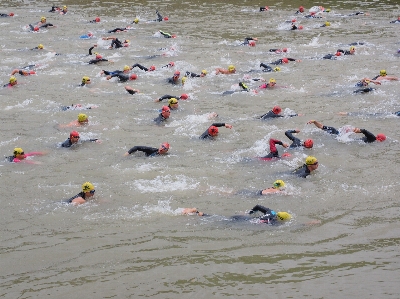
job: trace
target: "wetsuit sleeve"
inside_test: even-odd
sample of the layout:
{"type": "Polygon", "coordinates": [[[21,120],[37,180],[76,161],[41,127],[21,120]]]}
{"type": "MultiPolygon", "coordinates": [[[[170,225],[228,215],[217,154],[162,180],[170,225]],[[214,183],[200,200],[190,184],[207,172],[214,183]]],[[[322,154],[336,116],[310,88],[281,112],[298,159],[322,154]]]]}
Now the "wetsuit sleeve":
{"type": "Polygon", "coordinates": [[[210,126],[220,127],[224,127],[225,125],[225,123],[214,123],[210,126]]]}
{"type": "Polygon", "coordinates": [[[260,117],[260,119],[264,119],[263,120],[270,118],[284,117],[283,115],[275,114],[271,111],[268,112],[260,117]]]}
{"type": "Polygon", "coordinates": [[[114,73],[110,75],[112,76],[110,77],[118,77],[121,82],[124,82],[129,80],[129,77],[127,75],[120,73],[114,73]]]}
{"type": "Polygon", "coordinates": [[[269,141],[270,148],[270,152],[275,153],[277,153],[278,152],[276,148],[276,144],[283,145],[283,143],[281,141],[274,139],[271,138],[269,141]]]}
{"type": "Polygon", "coordinates": [[[161,97],[160,96],[159,101],[161,101],[165,99],[170,99],[175,97],[170,95],[169,95],[165,95],[161,97]]]}
{"type": "Polygon", "coordinates": [[[290,61],[296,61],[296,59],[292,58],[286,58],[290,61]]]}
{"type": "Polygon", "coordinates": [[[94,49],[93,45],[90,49],[89,47],[89,55],[93,55],[92,50],[94,49]]]}
{"type": "Polygon", "coordinates": [[[375,135],[368,131],[364,129],[360,129],[361,133],[365,135],[365,138],[363,138],[363,141],[367,143],[371,143],[375,141],[376,141],[376,139],[375,135]]]}
{"type": "Polygon", "coordinates": [[[254,212],[252,213],[259,211],[263,213],[265,216],[265,214],[269,214],[271,213],[271,209],[265,207],[261,205],[257,205],[255,206],[250,210],[254,212]]]}
{"type": "Polygon", "coordinates": [[[394,115],[399,116],[400,116],[400,111],[398,111],[394,113],[394,115]]]}
{"type": "Polygon", "coordinates": [[[294,130],[287,130],[285,133],[286,136],[292,141],[294,142],[290,145],[291,148],[296,147],[300,147],[301,145],[301,140],[298,138],[292,135],[292,133],[296,133],[296,131],[294,130]]]}
{"type": "Polygon", "coordinates": [[[338,49],[337,52],[344,53],[345,53],[345,51],[341,49],[338,49]]]}
{"type": "Polygon", "coordinates": [[[165,119],[162,115],[161,113],[160,113],[157,118],[154,119],[154,120],[158,125],[162,123],[165,119]]]}
{"type": "Polygon", "coordinates": [[[130,154],[135,153],[133,152],[140,151],[145,152],[146,156],[148,156],[159,150],[156,148],[149,147],[145,146],[134,146],[127,152],[130,154]]]}
{"type": "Polygon", "coordinates": [[[339,134],[339,132],[336,128],[327,126],[323,126],[322,129],[323,130],[330,134],[337,135],[339,134]]]}
{"type": "Polygon", "coordinates": [[[72,143],[71,143],[69,138],[61,144],[61,148],[62,147],[68,148],[72,146],[72,143]]]}

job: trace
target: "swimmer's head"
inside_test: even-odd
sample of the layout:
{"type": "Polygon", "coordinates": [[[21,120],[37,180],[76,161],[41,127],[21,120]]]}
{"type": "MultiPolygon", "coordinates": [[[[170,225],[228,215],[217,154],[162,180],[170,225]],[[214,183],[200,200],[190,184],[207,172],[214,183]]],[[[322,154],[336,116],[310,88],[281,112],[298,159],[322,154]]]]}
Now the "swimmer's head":
{"type": "Polygon", "coordinates": [[[29,73],[31,75],[33,75],[37,73],[33,70],[30,70],[29,73]]]}
{"type": "Polygon", "coordinates": [[[305,161],[305,164],[309,166],[310,165],[316,165],[318,163],[317,158],[316,158],[313,156],[308,156],[305,161]]]}
{"type": "Polygon", "coordinates": [[[280,71],[281,70],[280,67],[275,67],[273,70],[276,72],[280,71]]]}
{"type": "Polygon", "coordinates": [[[175,79],[179,78],[180,74],[180,71],[175,71],[173,76],[175,79]]]}
{"type": "Polygon", "coordinates": [[[14,148],[13,154],[14,156],[15,157],[19,155],[24,155],[24,150],[21,148],[14,148]]]}
{"type": "Polygon", "coordinates": [[[331,25],[330,22],[326,21],[324,25],[326,26],[330,26],[331,25]]]}
{"type": "Polygon", "coordinates": [[[169,19],[167,16],[163,18],[165,20],[163,21],[168,21],[169,19]]]}
{"type": "Polygon", "coordinates": [[[46,22],[46,17],[42,16],[41,18],[41,22],[46,22]]]}
{"type": "Polygon", "coordinates": [[[168,65],[172,67],[173,66],[176,64],[174,62],[170,62],[168,65]]]}
{"type": "Polygon", "coordinates": [[[70,138],[79,138],[80,137],[79,132],[75,131],[71,131],[70,134],[70,138]]]}
{"type": "Polygon", "coordinates": [[[82,79],[82,84],[89,84],[91,80],[90,79],[88,76],[84,76],[82,79]]]}
{"type": "Polygon", "coordinates": [[[278,212],[276,215],[278,220],[281,221],[286,221],[291,219],[292,218],[291,214],[290,214],[286,212],[278,212]]]}
{"type": "Polygon", "coordinates": [[[84,182],[86,183],[82,184],[82,191],[86,193],[89,192],[93,194],[94,194],[95,190],[95,188],[93,184],[89,182],[84,182]]]}
{"type": "Polygon", "coordinates": [[[218,129],[216,126],[210,126],[208,130],[208,134],[213,137],[218,135],[219,130],[218,129]]]}
{"type": "Polygon", "coordinates": [[[280,190],[285,188],[285,182],[282,180],[277,180],[273,183],[273,187],[274,189],[278,189],[280,190]]]}
{"type": "Polygon", "coordinates": [[[78,122],[81,123],[87,123],[88,121],[88,116],[86,114],[80,113],[78,116],[78,122]]]}
{"type": "Polygon", "coordinates": [[[228,71],[231,72],[235,71],[236,70],[234,65],[229,65],[228,67],[228,71]]]}
{"type": "Polygon", "coordinates": [[[96,17],[95,20],[95,22],[100,22],[100,18],[98,17],[96,17]]]}
{"type": "Polygon", "coordinates": [[[381,71],[380,69],[380,76],[386,76],[387,74],[386,70],[382,69],[381,71]]]}
{"type": "Polygon", "coordinates": [[[43,44],[39,44],[38,47],[38,49],[44,49],[44,48],[43,44]]]}
{"type": "Polygon", "coordinates": [[[269,81],[270,86],[271,85],[275,85],[276,84],[276,80],[273,78],[272,77],[269,81]]]}
{"type": "Polygon", "coordinates": [[[189,96],[186,94],[182,94],[180,97],[181,100],[187,100],[189,96]]]}
{"type": "Polygon", "coordinates": [[[330,12],[331,10],[332,9],[328,8],[324,10],[326,12],[330,12]]]}
{"type": "Polygon", "coordinates": [[[304,11],[304,7],[302,6],[299,7],[299,12],[303,13],[304,11]]]}
{"type": "Polygon", "coordinates": [[[183,78],[182,76],[181,82],[183,86],[186,82],[187,80],[187,77],[185,76],[183,78]]]}
{"type": "Polygon", "coordinates": [[[131,70],[129,69],[131,68],[127,65],[125,65],[123,69],[125,71],[131,70]]]}
{"type": "Polygon", "coordinates": [[[89,31],[87,35],[90,37],[92,37],[94,35],[90,32],[89,31]]]}
{"type": "Polygon", "coordinates": [[[15,76],[11,76],[9,80],[9,82],[12,86],[13,85],[17,84],[17,80],[15,76]]]}
{"type": "Polygon", "coordinates": [[[67,6],[63,6],[63,10],[67,10],[67,6]]]}
{"type": "Polygon", "coordinates": [[[170,105],[173,104],[177,104],[178,102],[179,101],[175,98],[172,98],[168,100],[168,102],[170,105]]]}
{"type": "Polygon", "coordinates": [[[282,58],[282,62],[284,63],[288,63],[289,59],[288,61],[288,58],[284,57],[286,58],[282,58]]]}
{"type": "Polygon", "coordinates": [[[137,79],[137,75],[135,74],[131,74],[129,78],[129,80],[136,80],[137,79]]]}
{"type": "Polygon", "coordinates": [[[178,37],[174,34],[170,36],[173,38],[175,38],[178,37]]]}
{"type": "Polygon", "coordinates": [[[203,69],[201,72],[201,75],[206,76],[208,72],[206,72],[208,71],[203,69]]]}
{"type": "Polygon", "coordinates": [[[255,41],[250,41],[249,44],[249,46],[253,47],[257,46],[256,45],[255,41]]]}
{"type": "Polygon", "coordinates": [[[355,46],[351,46],[349,50],[350,50],[351,53],[354,53],[356,51],[356,47],[355,46]]]}
{"type": "Polygon", "coordinates": [[[386,140],[386,136],[382,133],[378,133],[380,134],[377,134],[376,139],[377,141],[382,142],[386,140]]]}
{"type": "Polygon", "coordinates": [[[140,21],[139,20],[138,18],[135,18],[133,22],[136,24],[140,21]]]}
{"type": "Polygon", "coordinates": [[[304,147],[307,148],[312,148],[313,146],[313,141],[312,139],[308,139],[304,141],[304,147]]]}
{"type": "Polygon", "coordinates": [[[11,12],[10,11],[9,16],[14,16],[14,14],[15,13],[11,12]]]}
{"type": "Polygon", "coordinates": [[[123,42],[127,44],[131,41],[127,39],[123,42]]]}
{"type": "Polygon", "coordinates": [[[159,153],[163,154],[168,152],[168,151],[170,147],[169,143],[167,142],[165,142],[161,144],[159,149],[159,153]]]}
{"type": "Polygon", "coordinates": [[[301,25],[297,28],[300,30],[304,29],[303,28],[303,26],[301,25]]]}
{"type": "Polygon", "coordinates": [[[153,71],[157,69],[156,68],[153,64],[151,67],[150,65],[149,71],[153,71]]]}
{"type": "Polygon", "coordinates": [[[296,19],[292,19],[291,22],[294,23],[296,22],[296,19]]]}
{"type": "Polygon", "coordinates": [[[311,12],[310,15],[313,16],[317,13],[314,12],[311,12]]]}
{"type": "Polygon", "coordinates": [[[282,50],[283,52],[287,52],[289,50],[287,48],[283,48],[282,50]]]}
{"type": "Polygon", "coordinates": [[[280,106],[274,106],[272,110],[272,111],[274,114],[278,114],[281,113],[282,110],[280,106]]]}

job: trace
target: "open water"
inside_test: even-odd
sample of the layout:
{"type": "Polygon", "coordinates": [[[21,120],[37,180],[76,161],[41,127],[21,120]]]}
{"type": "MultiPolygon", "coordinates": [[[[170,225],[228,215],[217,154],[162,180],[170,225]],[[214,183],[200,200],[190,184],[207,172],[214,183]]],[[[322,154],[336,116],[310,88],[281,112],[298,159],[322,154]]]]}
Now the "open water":
{"type": "MultiPolygon", "coordinates": [[[[363,77],[373,77],[385,68],[389,75],[400,76],[398,49],[400,24],[390,24],[400,13],[399,1],[330,1],[323,3],[284,1],[271,3],[254,1],[148,1],[129,2],[113,1],[71,1],[57,5],[68,5],[68,15],[50,14],[51,2],[36,1],[0,1],[3,12],[15,12],[14,18],[0,18],[0,84],[6,84],[13,69],[35,63],[37,75],[25,77],[17,75],[18,87],[0,89],[1,132],[0,151],[3,156],[11,156],[14,146],[29,151],[46,151],[46,156],[32,158],[40,165],[1,162],[0,167],[1,201],[0,298],[190,298],[399,298],[400,256],[399,191],[399,119],[390,113],[400,110],[399,99],[400,83],[385,81],[371,94],[353,94],[354,84],[363,77]],[[256,156],[267,155],[269,138],[285,139],[284,130],[300,128],[299,139],[313,138],[315,146],[310,150],[290,151],[291,158],[270,162],[254,160],[256,156]],[[60,129],[58,125],[73,121],[81,111],[61,111],[59,106],[71,104],[98,105],[96,109],[84,111],[89,117],[89,126],[78,129],[82,137],[101,138],[103,144],[87,143],[71,150],[56,147],[68,137],[70,129],[60,129]],[[387,134],[386,142],[367,144],[349,140],[359,137],[352,135],[339,141],[305,122],[314,118],[337,128],[347,125],[387,134]],[[232,215],[244,213],[259,203],[278,211],[289,211],[294,217],[289,223],[279,227],[230,221],[232,215]],[[164,126],[158,127],[152,123],[162,105],[153,100],[165,94],[179,95],[183,93],[190,95],[164,126]],[[224,91],[235,89],[244,76],[274,78],[282,88],[221,96],[224,91]],[[157,66],[157,71],[148,73],[135,69],[138,79],[127,83],[108,81],[99,74],[101,70],[116,70],[135,63],[157,66]],[[96,187],[96,199],[79,207],[60,204],[61,200],[77,194],[84,181],[91,181],[96,187]],[[157,146],[168,141],[172,146],[167,156],[150,158],[137,154],[124,158],[122,154],[135,145],[157,146]],[[288,187],[285,195],[255,197],[238,190],[259,190],[270,186],[277,179],[283,179],[288,187]],[[307,155],[317,156],[319,169],[305,180],[287,174],[302,164],[307,155]],[[281,71],[272,73],[247,73],[262,62],[267,63],[286,56],[302,60],[281,66],[281,71]],[[203,68],[208,71],[207,77],[189,79],[184,86],[167,85],[166,80],[176,70],[200,73],[203,68]],[[302,5],[308,8],[318,4],[332,9],[321,19],[307,19],[293,14],[302,5]],[[303,116],[262,122],[256,119],[274,106],[279,104],[287,115],[293,111],[303,116]],[[198,138],[214,121],[232,123],[233,129],[222,128],[216,141],[203,141],[198,138]],[[361,42],[354,55],[326,61],[320,58],[341,48],[347,50],[352,42],[361,42]],[[130,40],[130,47],[111,51],[101,38],[113,35],[130,40]],[[99,52],[113,64],[89,65],[88,50],[95,42],[99,52]],[[58,27],[33,33],[26,29],[27,24],[40,21],[41,15],[58,27]],[[212,216],[206,217],[176,215],[175,209],[194,206],[212,216]],[[235,64],[236,75],[215,75],[214,68],[235,64]],[[246,36],[259,37],[256,47],[238,46],[246,36]],[[107,30],[132,25],[128,32],[108,35],[107,30]],[[82,76],[90,76],[93,82],[89,87],[79,88],[82,76]],[[269,53],[269,48],[290,48],[287,55],[269,53]],[[158,29],[177,35],[176,40],[159,37],[158,29]],[[290,32],[290,20],[294,19],[305,29],[290,32]],[[123,88],[127,84],[140,90],[140,94],[130,95],[123,88]],[[155,9],[170,20],[162,22],[147,22],[156,19],[155,9]],[[362,116],[338,116],[339,111],[363,112],[362,116]],[[369,12],[371,16],[342,17],[357,11],[369,12]],[[86,41],[78,37],[91,31],[95,37],[86,41]],[[206,116],[213,111],[220,115],[212,121],[206,116]],[[314,219],[322,224],[309,226],[303,224],[314,219]],[[259,6],[270,6],[270,11],[259,13],[259,6]],[[46,48],[41,51],[30,51],[40,43],[46,48]],[[102,19],[99,24],[87,23],[98,16],[102,19]],[[172,61],[176,64],[173,68],[160,68],[172,61]],[[332,26],[319,27],[327,20],[332,26]],[[137,16],[139,24],[130,24],[137,16]]],[[[255,81],[246,83],[253,89],[261,84],[255,81]]]]}

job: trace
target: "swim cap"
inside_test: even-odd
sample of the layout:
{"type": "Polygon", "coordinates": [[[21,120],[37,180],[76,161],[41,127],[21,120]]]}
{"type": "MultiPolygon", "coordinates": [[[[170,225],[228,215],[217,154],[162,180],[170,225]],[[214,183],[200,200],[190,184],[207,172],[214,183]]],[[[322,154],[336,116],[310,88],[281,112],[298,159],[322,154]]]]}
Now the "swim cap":
{"type": "Polygon", "coordinates": [[[382,142],[386,140],[386,136],[382,133],[378,133],[380,134],[377,134],[376,139],[377,140],[380,142],[382,142]]]}
{"type": "Polygon", "coordinates": [[[284,63],[288,63],[289,59],[288,61],[288,58],[284,57],[286,58],[282,58],[282,62],[284,63]]]}
{"type": "Polygon", "coordinates": [[[208,72],[206,70],[202,70],[201,73],[205,75],[207,75],[208,72]]]}
{"type": "Polygon", "coordinates": [[[277,215],[277,219],[281,221],[283,221],[290,220],[292,217],[289,213],[285,212],[278,212],[277,215]]]}
{"type": "Polygon", "coordinates": [[[249,44],[249,46],[254,47],[256,45],[255,41],[250,41],[249,44]]]}
{"type": "Polygon", "coordinates": [[[10,15],[8,16],[14,16],[14,13],[12,12],[8,14],[10,15]]]}
{"type": "Polygon", "coordinates": [[[37,73],[33,70],[30,70],[29,73],[31,75],[35,74],[37,73]]]}
{"type": "MultiPolygon", "coordinates": [[[[326,21],[325,24],[325,26],[330,26],[330,22],[326,21]]],[[[351,49],[351,48],[350,47],[350,49],[351,49]]]]}
{"type": "Polygon", "coordinates": [[[304,12],[304,7],[302,6],[300,6],[299,9],[300,12],[304,12]]]}
{"type": "Polygon", "coordinates": [[[67,9],[67,6],[63,6],[63,9],[67,9]]]}
{"type": "Polygon", "coordinates": [[[84,84],[88,81],[90,81],[90,78],[88,76],[84,76],[82,79],[82,83],[84,83],[84,84]]]}
{"type": "Polygon", "coordinates": [[[341,56],[341,52],[337,52],[336,51],[335,56],[341,56]]]}
{"type": "Polygon", "coordinates": [[[332,10],[329,8],[324,10],[326,11],[324,12],[330,12],[332,10]]]}
{"type": "Polygon", "coordinates": [[[76,131],[71,131],[70,133],[70,137],[79,137],[80,136],[78,132],[76,131]]]}
{"type": "Polygon", "coordinates": [[[280,67],[275,67],[274,70],[276,72],[281,70],[280,67]]]}
{"type": "Polygon", "coordinates": [[[356,50],[355,46],[351,46],[350,49],[350,51],[354,50],[355,51],[356,50]]]}
{"type": "Polygon", "coordinates": [[[182,94],[180,97],[180,99],[185,100],[187,100],[189,96],[186,94],[182,94]]]}
{"type": "Polygon", "coordinates": [[[228,67],[228,71],[230,71],[230,72],[235,70],[235,66],[233,65],[229,65],[228,67]]]}
{"type": "Polygon", "coordinates": [[[163,145],[162,146],[168,149],[170,148],[170,147],[169,143],[165,142],[161,144],[163,145]]]}
{"type": "Polygon", "coordinates": [[[185,75],[184,78],[183,76],[181,80],[182,84],[186,84],[185,83],[187,79],[187,78],[185,75]]]}
{"type": "Polygon", "coordinates": [[[21,148],[14,148],[14,153],[13,151],[14,156],[24,154],[24,150],[21,148]]]}
{"type": "Polygon", "coordinates": [[[168,21],[170,19],[168,17],[164,17],[164,21],[168,21]]]}
{"type": "Polygon", "coordinates": [[[88,34],[89,37],[93,36],[93,35],[90,31],[88,34]]]}
{"type": "Polygon", "coordinates": [[[283,180],[276,180],[273,184],[273,188],[276,189],[283,189],[285,186],[285,184],[283,180]]]}
{"type": "Polygon", "coordinates": [[[125,71],[130,70],[130,67],[127,65],[125,65],[123,69],[125,71]]]}
{"type": "Polygon", "coordinates": [[[35,26],[34,29],[34,31],[39,31],[39,27],[37,26],[35,26]]]}
{"type": "Polygon", "coordinates": [[[180,75],[180,71],[176,71],[175,70],[174,75],[179,76],[180,75]]]}
{"type": "Polygon", "coordinates": [[[9,83],[13,83],[18,81],[17,80],[15,76],[11,76],[9,80],[9,83]]]}
{"type": "Polygon", "coordinates": [[[81,114],[78,115],[78,122],[84,122],[88,120],[88,118],[86,114],[81,113],[81,114]]]}
{"type": "Polygon", "coordinates": [[[312,156],[308,156],[305,161],[306,165],[312,165],[316,163],[317,161],[317,159],[316,158],[312,156]]]}
{"type": "Polygon", "coordinates": [[[283,48],[282,50],[283,52],[287,52],[288,49],[287,48],[283,48]]]}
{"type": "Polygon", "coordinates": [[[85,182],[82,186],[82,191],[85,192],[89,192],[95,189],[92,183],[88,182],[85,182]]]}
{"type": "Polygon", "coordinates": [[[46,21],[46,17],[41,17],[41,21],[46,21]]]}
{"type": "Polygon", "coordinates": [[[276,83],[276,80],[273,78],[272,77],[269,81],[269,83],[276,83]]]}
{"type": "Polygon", "coordinates": [[[96,22],[100,22],[100,18],[98,17],[96,17],[95,20],[96,22]]]}
{"type": "Polygon", "coordinates": [[[303,29],[303,26],[301,24],[298,28],[299,30],[303,29]]]}
{"type": "Polygon", "coordinates": [[[296,22],[296,19],[292,19],[291,22],[294,23],[296,22]]]}
{"type": "Polygon", "coordinates": [[[170,62],[169,64],[170,66],[174,66],[176,64],[174,62],[170,62]]]}
{"type": "Polygon", "coordinates": [[[168,103],[171,105],[172,104],[177,104],[178,102],[179,101],[175,98],[170,98],[172,99],[169,99],[168,103]]]}
{"type": "Polygon", "coordinates": [[[212,136],[216,136],[218,133],[218,128],[215,126],[210,126],[208,130],[208,134],[212,136]]]}
{"type": "Polygon", "coordinates": [[[136,24],[140,21],[139,20],[138,18],[135,18],[133,22],[136,24]]]}
{"type": "Polygon", "coordinates": [[[380,76],[386,76],[387,75],[386,70],[382,69],[384,70],[380,70],[380,76]]]}
{"type": "Polygon", "coordinates": [[[39,44],[38,47],[38,49],[43,49],[45,47],[41,44],[39,44]]]}
{"type": "Polygon", "coordinates": [[[99,54],[97,54],[96,57],[96,59],[102,59],[102,56],[99,54]]]}
{"type": "Polygon", "coordinates": [[[130,74],[129,80],[136,80],[137,79],[137,75],[136,74],[132,74],[131,76],[130,74]]]}
{"type": "Polygon", "coordinates": [[[174,34],[170,37],[174,38],[178,37],[174,34]]]}
{"type": "Polygon", "coordinates": [[[166,112],[166,111],[170,112],[170,108],[167,106],[163,106],[162,108],[162,112],[166,112]]]}
{"type": "Polygon", "coordinates": [[[274,114],[278,114],[282,111],[280,106],[274,106],[272,110],[272,111],[274,114]]]}
{"type": "Polygon", "coordinates": [[[153,71],[157,68],[153,65],[151,66],[150,66],[149,70],[152,71],[153,71]]]}
{"type": "Polygon", "coordinates": [[[308,148],[312,148],[313,146],[313,141],[312,139],[308,139],[304,141],[304,147],[308,148]]]}

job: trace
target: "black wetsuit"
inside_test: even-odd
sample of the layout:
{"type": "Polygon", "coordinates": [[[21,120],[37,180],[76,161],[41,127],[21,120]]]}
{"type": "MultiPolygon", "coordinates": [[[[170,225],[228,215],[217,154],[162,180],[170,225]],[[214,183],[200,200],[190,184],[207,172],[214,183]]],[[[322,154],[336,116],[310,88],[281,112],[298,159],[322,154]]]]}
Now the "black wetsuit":
{"type": "Polygon", "coordinates": [[[139,91],[133,90],[128,90],[130,89],[126,90],[128,93],[132,95],[137,93],[139,91]]]}
{"type": "Polygon", "coordinates": [[[126,28],[116,28],[107,32],[110,33],[114,33],[118,31],[124,31],[128,29],[126,28]]]}
{"type": "Polygon", "coordinates": [[[158,11],[157,9],[156,12],[158,18],[154,21],[162,22],[160,21],[163,21],[163,17],[161,15],[158,11]]]}
{"type": "MultiPolygon", "coordinates": [[[[351,53],[351,52],[347,50],[338,49],[337,52],[339,52],[343,54],[344,55],[354,55],[352,54],[351,53]]],[[[328,54],[324,56],[323,59],[336,59],[336,54],[328,54]]]]}
{"type": "MultiPolygon", "coordinates": [[[[283,64],[284,63],[282,59],[280,59],[274,62],[271,62],[271,64],[276,65],[283,64]]],[[[296,59],[291,58],[287,58],[289,62],[290,61],[296,61],[296,59]]]]}
{"type": "Polygon", "coordinates": [[[131,154],[137,151],[141,151],[145,153],[146,156],[155,156],[159,155],[158,149],[156,148],[144,146],[134,146],[127,152],[130,154],[131,154]]]}
{"type": "Polygon", "coordinates": [[[249,41],[255,40],[255,39],[251,37],[247,37],[243,40],[245,41],[240,45],[249,45],[249,41]]]}
{"type": "Polygon", "coordinates": [[[336,51],[344,54],[342,55],[353,55],[350,51],[346,50],[339,49],[336,51]]]}
{"type": "Polygon", "coordinates": [[[155,124],[160,124],[168,119],[166,118],[160,113],[156,119],[155,117],[154,121],[157,123],[155,124]]]}
{"type": "Polygon", "coordinates": [[[259,119],[266,120],[266,119],[275,118],[283,117],[285,116],[273,113],[273,111],[271,110],[269,111],[263,115],[259,117],[259,119]]]}
{"type": "Polygon", "coordinates": [[[292,144],[288,147],[293,148],[300,147],[304,146],[300,139],[292,135],[292,133],[297,133],[296,130],[287,130],[285,133],[285,134],[292,142],[292,144]]]}
{"type": "Polygon", "coordinates": [[[307,176],[311,174],[311,172],[308,168],[306,164],[304,164],[304,165],[298,168],[291,173],[294,174],[300,177],[306,178],[307,176]]]}
{"type": "Polygon", "coordinates": [[[400,111],[398,111],[394,113],[396,116],[400,116],[400,111]]]}
{"type": "Polygon", "coordinates": [[[322,129],[323,130],[328,133],[334,135],[339,135],[339,131],[336,128],[328,126],[323,126],[322,129]]]}
{"type": "Polygon", "coordinates": [[[311,15],[307,15],[303,17],[308,18],[323,18],[320,16],[316,16],[315,14],[313,15],[309,14],[311,15]]]}
{"type": "Polygon", "coordinates": [[[376,90],[375,88],[370,87],[366,87],[364,88],[358,89],[352,92],[355,93],[363,93],[370,92],[376,90]]]}
{"type": "Polygon", "coordinates": [[[167,79],[168,80],[168,84],[169,83],[176,85],[180,83],[179,78],[178,76],[176,80],[174,80],[174,77],[172,77],[167,79]]]}
{"type": "Polygon", "coordinates": [[[42,28],[46,28],[50,26],[50,27],[54,27],[54,25],[50,23],[45,23],[47,24],[44,24],[38,27],[42,28]]]}
{"type": "Polygon", "coordinates": [[[122,72],[120,73],[114,73],[110,75],[112,77],[110,78],[117,77],[118,77],[120,82],[125,82],[129,80],[130,78],[131,77],[127,74],[125,74],[122,72]]]}
{"type": "Polygon", "coordinates": [[[11,15],[2,13],[1,12],[0,17],[11,17],[9,16],[11,15]]]}
{"type": "Polygon", "coordinates": [[[85,192],[81,191],[83,192],[81,192],[76,195],[65,201],[63,202],[68,203],[72,203],[73,200],[79,197],[81,197],[85,200],[86,200],[85,196],[85,192]]]}
{"type": "Polygon", "coordinates": [[[265,7],[260,7],[260,12],[262,11],[266,11],[269,9],[265,7]]]}
{"type": "Polygon", "coordinates": [[[60,10],[60,7],[52,6],[51,10],[48,11],[50,12],[56,12],[60,10]]]}
{"type": "Polygon", "coordinates": [[[89,61],[88,64],[96,64],[103,61],[109,61],[106,59],[103,58],[99,59],[94,59],[89,61]]]}
{"type": "MultiPolygon", "coordinates": [[[[90,107],[75,107],[77,106],[73,104],[70,106],[61,106],[61,110],[63,111],[72,110],[84,110],[93,109],[90,107]]],[[[82,86],[81,84],[80,86],[82,86]]]]}
{"type": "Polygon", "coordinates": [[[123,43],[117,38],[116,38],[112,40],[111,47],[119,48],[124,47],[123,43]]]}
{"type": "Polygon", "coordinates": [[[92,52],[95,47],[93,45],[90,49],[89,47],[89,55],[93,55],[93,53],[92,52]]]}
{"type": "Polygon", "coordinates": [[[395,21],[391,21],[390,23],[400,23],[400,20],[393,20],[395,21]]]}
{"type": "Polygon", "coordinates": [[[195,73],[187,71],[185,75],[188,77],[189,77],[189,76],[193,78],[196,77],[200,77],[202,76],[195,73]]]}
{"type": "Polygon", "coordinates": [[[172,35],[168,33],[164,32],[160,30],[159,33],[160,31],[160,35],[161,34],[166,38],[172,38],[172,35]]]}
{"type": "Polygon", "coordinates": [[[140,64],[136,63],[137,64],[132,65],[132,69],[136,67],[137,67],[142,70],[147,71],[145,72],[149,71],[149,69],[140,64]]]}
{"type": "Polygon", "coordinates": [[[157,100],[161,101],[165,99],[168,99],[175,98],[179,100],[180,97],[177,96],[165,95],[161,97],[157,100]]]}
{"type": "Polygon", "coordinates": [[[261,67],[265,68],[261,71],[266,72],[272,72],[273,70],[273,68],[268,65],[264,63],[261,63],[260,66],[261,67]]]}
{"type": "Polygon", "coordinates": [[[68,139],[61,144],[61,148],[62,147],[68,148],[74,145],[75,144],[75,145],[82,144],[84,142],[89,142],[87,141],[94,142],[98,140],[99,139],[94,139],[80,140],[78,143],[72,143],[69,137],[68,139]]]}
{"type": "MultiPolygon", "coordinates": [[[[209,131],[209,128],[198,138],[203,139],[211,139],[214,137],[210,135],[208,129],[209,131]]],[[[225,127],[225,123],[213,123],[210,127],[212,126],[219,127],[225,127]]]]}
{"type": "Polygon", "coordinates": [[[108,76],[109,75],[113,76],[112,75],[120,74],[124,74],[124,72],[120,70],[110,71],[102,70],[104,74],[108,76]]]}
{"type": "Polygon", "coordinates": [[[261,205],[255,205],[249,212],[249,214],[252,214],[259,211],[263,213],[263,216],[259,217],[260,222],[270,224],[277,224],[278,220],[277,221],[277,216],[276,212],[272,210],[261,205]]]}

